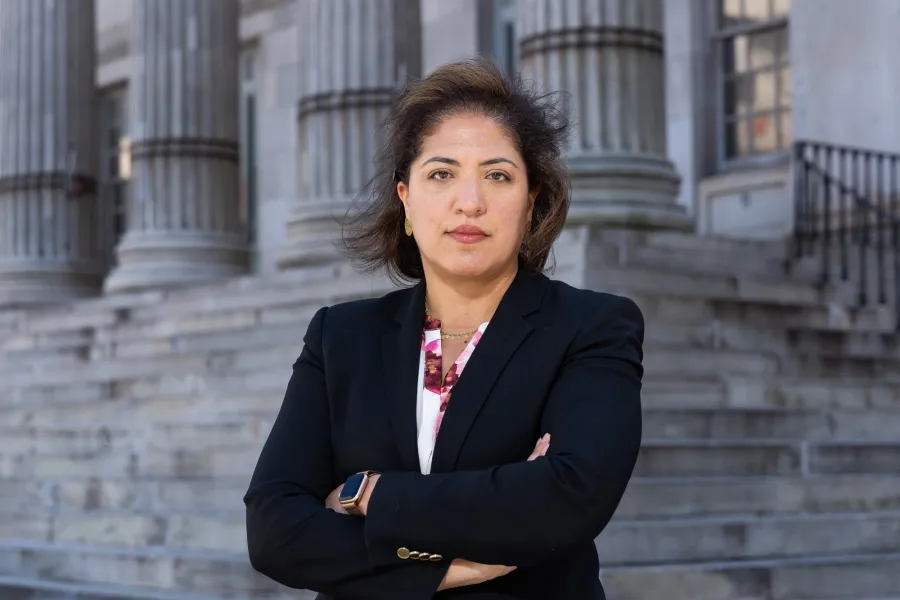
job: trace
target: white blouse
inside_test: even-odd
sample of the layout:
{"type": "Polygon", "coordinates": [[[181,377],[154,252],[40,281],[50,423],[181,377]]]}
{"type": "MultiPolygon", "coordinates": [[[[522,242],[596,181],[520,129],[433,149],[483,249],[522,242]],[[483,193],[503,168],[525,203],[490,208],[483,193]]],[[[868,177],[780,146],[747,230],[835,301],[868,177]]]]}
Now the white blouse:
{"type": "Polygon", "coordinates": [[[418,452],[421,472],[428,475],[431,471],[433,453],[442,418],[450,400],[452,390],[489,323],[482,323],[465,348],[442,380],[442,354],[440,321],[427,316],[423,334],[419,365],[417,387],[418,392],[417,403],[418,452]]]}

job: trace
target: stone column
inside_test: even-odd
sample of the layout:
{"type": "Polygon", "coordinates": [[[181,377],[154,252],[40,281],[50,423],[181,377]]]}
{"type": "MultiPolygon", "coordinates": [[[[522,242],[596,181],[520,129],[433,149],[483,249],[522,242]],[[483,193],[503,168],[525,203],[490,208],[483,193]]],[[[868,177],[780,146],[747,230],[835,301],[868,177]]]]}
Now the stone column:
{"type": "Polygon", "coordinates": [[[572,224],[596,223],[634,227],[690,227],[692,223],[682,206],[675,203],[681,179],[666,155],[666,138],[663,21],[663,0],[520,0],[517,23],[520,47],[520,66],[525,76],[549,91],[564,90],[567,94],[567,107],[575,121],[571,141],[566,150],[567,162],[572,176],[573,192],[570,220],[572,224]]]}
{"type": "Polygon", "coordinates": [[[379,132],[396,89],[410,77],[418,77],[421,69],[419,3],[399,0],[297,0],[298,29],[303,33],[300,44],[298,122],[299,146],[299,201],[288,220],[287,243],[277,260],[281,269],[310,264],[326,264],[341,257],[335,244],[341,233],[338,220],[346,214],[349,202],[373,175],[373,157],[381,141],[379,132]]]}
{"type": "Polygon", "coordinates": [[[96,134],[95,41],[93,0],[1,0],[0,5],[0,306],[24,306],[63,302],[99,292],[103,266],[97,235],[96,178],[98,158],[96,134]]]}
{"type": "Polygon", "coordinates": [[[238,86],[238,0],[135,0],[133,12],[131,41],[132,63],[129,118],[129,130],[132,137],[132,172],[127,211],[127,230],[116,252],[119,264],[105,283],[109,292],[190,284],[235,276],[247,270],[247,239],[239,219],[238,86]]]}

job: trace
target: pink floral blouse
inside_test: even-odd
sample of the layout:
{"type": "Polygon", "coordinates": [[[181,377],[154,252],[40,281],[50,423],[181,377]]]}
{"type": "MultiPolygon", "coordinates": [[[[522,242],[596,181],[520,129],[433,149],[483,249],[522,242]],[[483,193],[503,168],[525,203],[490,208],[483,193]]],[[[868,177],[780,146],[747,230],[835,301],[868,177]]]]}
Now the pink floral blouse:
{"type": "Polygon", "coordinates": [[[446,376],[442,378],[443,367],[442,363],[441,324],[439,320],[427,316],[423,330],[420,363],[419,395],[417,404],[418,450],[421,473],[430,474],[433,452],[443,417],[451,397],[452,390],[489,323],[483,322],[454,363],[448,370],[446,376]]]}

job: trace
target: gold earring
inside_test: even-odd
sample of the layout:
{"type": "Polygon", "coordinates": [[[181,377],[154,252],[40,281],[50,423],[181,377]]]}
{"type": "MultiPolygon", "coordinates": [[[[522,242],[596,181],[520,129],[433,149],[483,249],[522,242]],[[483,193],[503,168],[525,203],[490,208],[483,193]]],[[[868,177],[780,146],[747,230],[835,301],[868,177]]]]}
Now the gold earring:
{"type": "Polygon", "coordinates": [[[405,219],[405,234],[408,236],[412,236],[413,231],[412,224],[409,218],[407,216],[405,219]]]}

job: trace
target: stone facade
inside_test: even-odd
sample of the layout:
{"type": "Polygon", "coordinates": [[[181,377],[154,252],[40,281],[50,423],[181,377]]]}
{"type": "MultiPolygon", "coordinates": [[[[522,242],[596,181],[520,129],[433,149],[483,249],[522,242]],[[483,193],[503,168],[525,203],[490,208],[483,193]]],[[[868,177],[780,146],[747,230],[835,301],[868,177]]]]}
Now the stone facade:
{"type": "MultiPolygon", "coordinates": [[[[221,5],[195,0],[164,9],[142,0],[80,0],[97,7],[96,31],[64,38],[75,44],[96,43],[98,62],[73,71],[62,83],[73,92],[55,96],[17,76],[12,60],[2,69],[5,116],[22,126],[4,130],[2,227],[35,234],[10,234],[0,250],[10,256],[0,271],[5,305],[71,297],[231,277],[248,269],[267,275],[282,269],[329,264],[337,257],[332,242],[350,198],[371,172],[378,124],[394,87],[447,61],[477,54],[491,54],[546,88],[564,90],[577,125],[567,155],[574,182],[571,222],[691,228],[702,234],[778,239],[792,232],[792,211],[788,144],[796,137],[890,151],[898,77],[859,70],[897,40],[873,25],[889,23],[898,9],[891,1],[851,12],[838,0],[749,0],[743,4],[720,0],[624,1],[384,0],[362,4],[308,0],[232,0],[221,5]],[[108,185],[95,163],[105,130],[54,127],[52,151],[30,142],[48,121],[26,121],[50,112],[53,123],[84,123],[96,113],[83,74],[93,69],[101,95],[123,93],[130,109],[122,150],[132,168],[126,180],[128,216],[113,266],[97,262],[113,233],[92,214],[93,181],[108,185]],[[775,36],[779,39],[778,106],[769,107],[772,83],[764,72],[741,88],[756,91],[736,104],[761,111],[739,135],[778,129],[781,141],[770,149],[730,160],[726,89],[742,67],[722,64],[723,49],[751,44],[747,60],[756,60],[775,36]],[[41,214],[15,208],[24,191],[12,188],[42,172],[58,179],[71,172],[84,179],[77,195],[51,183],[41,214]],[[80,245],[62,259],[49,258],[70,242],[59,237],[77,229],[80,245]],[[22,151],[48,154],[33,164],[11,159],[22,151]],[[18,107],[44,102],[47,110],[22,113],[18,107]],[[851,31],[866,31],[863,45],[851,31]],[[724,14],[744,6],[742,15],[724,14]],[[868,94],[847,94],[862,87],[868,94]]],[[[52,64],[62,46],[42,46],[38,38],[53,27],[86,27],[80,17],[18,27],[6,19],[8,55],[37,64],[52,64]]],[[[66,56],[87,56],[74,46],[66,56]]]]}

